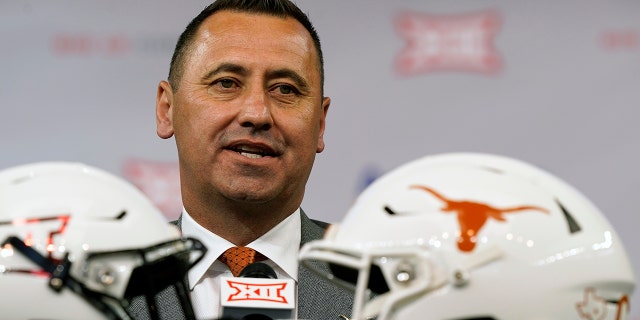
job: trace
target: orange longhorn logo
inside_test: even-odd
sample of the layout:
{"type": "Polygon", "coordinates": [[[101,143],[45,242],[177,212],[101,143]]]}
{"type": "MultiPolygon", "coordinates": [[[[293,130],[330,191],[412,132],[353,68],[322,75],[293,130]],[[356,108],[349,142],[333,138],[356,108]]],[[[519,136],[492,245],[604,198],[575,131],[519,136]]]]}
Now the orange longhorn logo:
{"type": "Polygon", "coordinates": [[[454,201],[446,198],[439,193],[429,187],[418,185],[412,185],[410,189],[419,189],[429,193],[445,203],[445,205],[441,210],[445,212],[453,212],[457,213],[457,217],[460,228],[460,234],[458,240],[458,247],[461,251],[470,252],[476,247],[476,236],[481,228],[482,228],[490,217],[501,222],[506,221],[503,214],[527,210],[536,210],[545,213],[550,213],[547,209],[535,206],[527,205],[505,208],[496,208],[482,203],[467,201],[454,201]]]}

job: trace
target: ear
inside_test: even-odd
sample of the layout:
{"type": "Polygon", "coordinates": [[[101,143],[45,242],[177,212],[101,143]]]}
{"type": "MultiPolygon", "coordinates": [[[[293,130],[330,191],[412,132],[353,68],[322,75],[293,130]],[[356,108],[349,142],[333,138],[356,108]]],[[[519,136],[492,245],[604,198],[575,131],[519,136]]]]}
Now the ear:
{"type": "Polygon", "coordinates": [[[173,93],[170,84],[166,81],[161,81],[158,86],[156,102],[156,118],[157,134],[160,138],[165,139],[171,138],[173,136],[174,132],[172,121],[172,117],[173,93]]]}
{"type": "Polygon", "coordinates": [[[325,147],[324,138],[323,138],[325,130],[326,122],[326,118],[327,114],[330,104],[331,101],[329,97],[324,97],[322,103],[322,108],[320,118],[320,119],[317,148],[316,152],[321,153],[324,149],[325,147]]]}

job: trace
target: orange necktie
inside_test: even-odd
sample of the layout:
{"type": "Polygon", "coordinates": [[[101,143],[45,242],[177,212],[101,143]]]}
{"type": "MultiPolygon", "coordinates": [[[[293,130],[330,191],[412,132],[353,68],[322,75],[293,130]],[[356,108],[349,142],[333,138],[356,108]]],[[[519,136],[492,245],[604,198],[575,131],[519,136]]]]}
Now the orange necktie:
{"type": "Polygon", "coordinates": [[[252,263],[259,261],[265,260],[267,258],[255,250],[251,248],[247,247],[233,247],[226,250],[218,259],[229,267],[229,269],[236,278],[246,266],[252,263]]]}

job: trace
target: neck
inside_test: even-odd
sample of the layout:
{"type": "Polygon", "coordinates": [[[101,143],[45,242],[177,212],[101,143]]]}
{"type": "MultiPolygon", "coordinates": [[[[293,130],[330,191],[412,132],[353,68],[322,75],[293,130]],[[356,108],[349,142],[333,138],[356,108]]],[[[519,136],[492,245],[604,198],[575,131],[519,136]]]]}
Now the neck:
{"type": "Polygon", "coordinates": [[[265,204],[241,204],[235,203],[231,204],[217,203],[213,204],[209,203],[205,204],[201,202],[191,201],[187,199],[183,199],[185,208],[191,217],[199,224],[208,230],[217,235],[238,246],[245,246],[262,236],[281,222],[297,209],[299,205],[287,207],[279,206],[272,206],[265,204]]]}

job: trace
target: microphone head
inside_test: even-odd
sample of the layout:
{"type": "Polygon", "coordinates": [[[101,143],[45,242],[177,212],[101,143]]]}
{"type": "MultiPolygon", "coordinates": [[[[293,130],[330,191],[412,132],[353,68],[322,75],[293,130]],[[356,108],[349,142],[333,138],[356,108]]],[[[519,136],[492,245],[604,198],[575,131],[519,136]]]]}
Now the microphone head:
{"type": "Polygon", "coordinates": [[[233,317],[228,317],[220,318],[217,320],[274,320],[273,318],[265,315],[259,314],[250,314],[248,315],[242,316],[241,318],[233,317]]]}
{"type": "Polygon", "coordinates": [[[259,314],[251,314],[244,316],[239,320],[272,320],[274,319],[270,317],[265,315],[259,314]]]}
{"type": "Polygon", "coordinates": [[[255,262],[248,265],[243,269],[239,275],[239,277],[250,278],[260,278],[273,279],[277,279],[277,276],[273,268],[267,264],[262,262],[255,262]]]}

